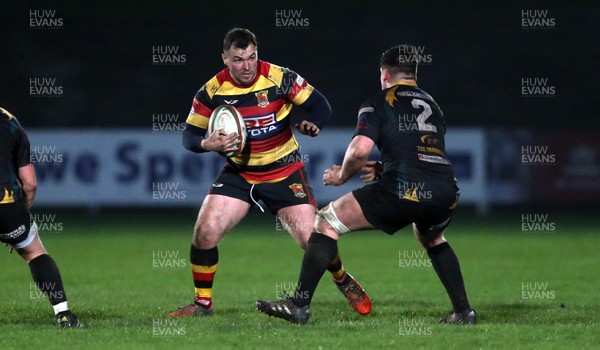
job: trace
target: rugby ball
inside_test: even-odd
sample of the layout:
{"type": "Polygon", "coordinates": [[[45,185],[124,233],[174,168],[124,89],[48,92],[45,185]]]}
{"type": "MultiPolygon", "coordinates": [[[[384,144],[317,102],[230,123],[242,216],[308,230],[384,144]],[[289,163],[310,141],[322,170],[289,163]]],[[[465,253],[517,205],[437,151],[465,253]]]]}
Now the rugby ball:
{"type": "Polygon", "coordinates": [[[221,105],[214,109],[209,119],[208,128],[207,132],[210,137],[214,131],[221,130],[228,134],[233,133],[237,133],[239,136],[236,150],[222,154],[226,157],[233,157],[238,155],[242,152],[247,140],[247,132],[245,123],[242,115],[236,108],[230,105],[221,105]]]}

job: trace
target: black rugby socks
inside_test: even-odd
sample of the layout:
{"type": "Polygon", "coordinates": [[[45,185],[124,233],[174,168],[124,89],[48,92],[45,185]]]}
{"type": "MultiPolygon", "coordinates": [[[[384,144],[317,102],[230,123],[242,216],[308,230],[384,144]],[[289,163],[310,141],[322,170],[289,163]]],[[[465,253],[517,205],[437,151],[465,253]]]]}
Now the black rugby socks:
{"type": "Polygon", "coordinates": [[[56,315],[60,312],[68,311],[67,300],[60,272],[54,260],[47,254],[42,254],[29,262],[29,267],[34,281],[36,285],[49,300],[54,309],[56,315]]]}
{"type": "Polygon", "coordinates": [[[471,308],[468,301],[458,258],[453,250],[447,242],[445,242],[427,250],[428,255],[438,276],[445,288],[450,298],[453,305],[454,312],[462,312],[471,308]]]}
{"type": "Polygon", "coordinates": [[[292,301],[297,306],[302,307],[310,304],[312,298],[315,290],[321,278],[330,262],[336,257],[338,250],[337,241],[325,235],[313,231],[310,237],[305,251],[297,288],[292,301]]]}

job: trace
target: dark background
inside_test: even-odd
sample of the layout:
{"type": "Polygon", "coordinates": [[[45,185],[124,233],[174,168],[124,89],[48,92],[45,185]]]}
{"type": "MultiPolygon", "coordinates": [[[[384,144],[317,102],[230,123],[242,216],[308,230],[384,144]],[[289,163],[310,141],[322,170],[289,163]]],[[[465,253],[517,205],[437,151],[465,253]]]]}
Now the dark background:
{"type": "Polygon", "coordinates": [[[303,2],[158,1],[132,2],[51,1],[22,3],[17,6],[2,3],[0,14],[2,48],[1,61],[0,105],[17,115],[28,127],[148,127],[154,113],[178,113],[183,120],[189,111],[194,93],[223,66],[220,56],[223,34],[234,26],[248,27],[258,36],[260,58],[295,70],[326,95],[333,106],[332,125],[353,125],[358,106],[379,88],[378,58],[382,51],[395,44],[406,43],[423,46],[432,59],[432,63],[419,69],[419,85],[433,95],[444,110],[448,124],[458,126],[513,127],[518,126],[538,130],[591,130],[599,127],[595,110],[598,93],[599,31],[600,6],[584,1],[528,3],[480,2],[476,4],[423,1],[370,1],[360,6],[341,1],[303,2]],[[525,98],[521,96],[521,78],[546,77],[557,93],[552,98],[525,98]],[[29,78],[53,77],[64,90],[63,96],[54,98],[30,97],[29,78]],[[186,64],[177,66],[157,66],[152,64],[152,47],[159,46],[179,46],[179,53],[186,54],[186,64]],[[29,10],[53,9],[64,23],[61,29],[30,29],[29,10]],[[521,25],[521,10],[545,10],[556,22],[554,29],[524,29],[521,25]],[[309,27],[283,29],[276,27],[276,10],[302,10],[301,17],[309,19],[309,27]]]}

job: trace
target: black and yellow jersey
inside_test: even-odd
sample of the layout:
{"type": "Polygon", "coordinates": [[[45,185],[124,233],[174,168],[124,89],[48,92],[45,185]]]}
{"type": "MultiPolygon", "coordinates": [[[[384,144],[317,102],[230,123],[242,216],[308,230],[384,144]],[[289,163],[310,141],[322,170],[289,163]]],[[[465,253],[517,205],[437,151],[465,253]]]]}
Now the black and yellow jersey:
{"type": "Polygon", "coordinates": [[[21,167],[31,163],[30,156],[30,144],[28,139],[18,120],[9,112],[0,107],[0,205],[13,203],[23,197],[21,187],[18,178],[18,169],[21,167]]]}
{"type": "Polygon", "coordinates": [[[248,137],[245,147],[240,155],[228,159],[229,164],[241,174],[250,183],[273,182],[282,180],[303,166],[299,152],[299,146],[292,132],[289,116],[293,106],[302,104],[313,94],[314,88],[299,75],[291,70],[260,60],[257,64],[257,74],[254,80],[246,86],[241,86],[232,80],[227,67],[212,78],[196,93],[190,113],[186,121],[187,124],[201,129],[204,135],[208,126],[208,121],[212,112],[217,107],[225,104],[235,106],[242,115],[246,124],[248,137]]]}
{"type": "Polygon", "coordinates": [[[362,104],[358,114],[358,121],[355,134],[369,137],[374,141],[381,153],[384,169],[380,182],[388,192],[394,193],[405,199],[419,202],[425,201],[437,206],[449,207],[455,203],[458,192],[453,168],[445,152],[445,137],[446,128],[443,113],[432,97],[412,83],[399,83],[379,92],[362,104]]]}

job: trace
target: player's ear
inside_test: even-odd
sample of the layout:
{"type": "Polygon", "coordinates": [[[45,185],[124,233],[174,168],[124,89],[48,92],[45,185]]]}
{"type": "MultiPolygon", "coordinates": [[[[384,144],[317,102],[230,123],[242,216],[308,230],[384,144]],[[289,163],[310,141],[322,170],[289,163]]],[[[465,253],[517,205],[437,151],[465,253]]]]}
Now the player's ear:
{"type": "Polygon", "coordinates": [[[387,87],[387,82],[389,81],[390,75],[388,70],[383,68],[380,68],[380,80],[381,88],[384,89],[387,87]]]}
{"type": "Polygon", "coordinates": [[[228,63],[228,58],[226,54],[224,53],[222,53],[222,58],[224,65],[227,65],[228,63]]]}
{"type": "Polygon", "coordinates": [[[382,69],[382,80],[385,82],[389,82],[391,77],[391,75],[388,69],[382,69]]]}

